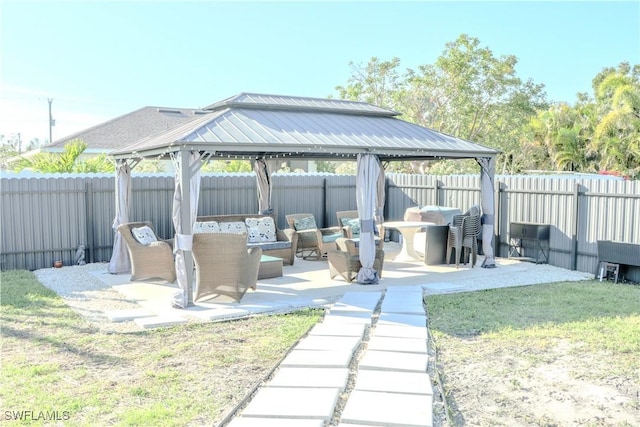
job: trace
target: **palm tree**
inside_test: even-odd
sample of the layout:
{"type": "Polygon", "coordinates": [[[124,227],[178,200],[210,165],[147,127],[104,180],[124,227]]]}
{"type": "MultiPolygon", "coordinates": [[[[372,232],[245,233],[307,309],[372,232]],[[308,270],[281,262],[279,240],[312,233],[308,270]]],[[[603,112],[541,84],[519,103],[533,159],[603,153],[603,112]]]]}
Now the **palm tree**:
{"type": "Polygon", "coordinates": [[[78,139],[74,139],[65,145],[61,155],[56,155],[48,153],[39,153],[30,158],[22,157],[13,169],[18,172],[24,169],[28,169],[33,171],[47,173],[82,173],[111,172],[115,171],[115,166],[113,161],[104,153],[96,157],[84,161],[80,161],[80,155],[87,149],[87,144],[78,139]]]}
{"type": "Polygon", "coordinates": [[[625,72],[622,66],[618,71],[610,71],[599,83],[596,88],[596,97],[603,111],[603,115],[595,129],[593,141],[590,148],[600,155],[599,169],[604,170],[608,169],[637,174],[640,169],[640,82],[637,75],[625,72]]]}

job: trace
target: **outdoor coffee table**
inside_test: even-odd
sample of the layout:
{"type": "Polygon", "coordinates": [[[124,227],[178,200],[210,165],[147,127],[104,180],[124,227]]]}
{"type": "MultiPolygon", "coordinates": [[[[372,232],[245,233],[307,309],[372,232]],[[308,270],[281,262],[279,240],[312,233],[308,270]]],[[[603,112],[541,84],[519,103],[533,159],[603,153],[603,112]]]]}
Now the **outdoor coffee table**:
{"type": "Polygon", "coordinates": [[[265,279],[279,277],[283,276],[283,262],[282,258],[274,257],[266,255],[262,255],[260,263],[258,275],[258,279],[265,279]]]}

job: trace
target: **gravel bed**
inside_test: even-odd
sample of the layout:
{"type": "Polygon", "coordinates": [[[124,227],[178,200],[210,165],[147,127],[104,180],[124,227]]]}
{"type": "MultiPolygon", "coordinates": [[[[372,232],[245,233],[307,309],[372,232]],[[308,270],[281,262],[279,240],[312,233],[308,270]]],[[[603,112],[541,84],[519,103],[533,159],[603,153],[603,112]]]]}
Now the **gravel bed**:
{"type": "Polygon", "coordinates": [[[140,307],[136,302],[129,300],[122,294],[112,289],[110,285],[104,283],[91,273],[96,272],[103,272],[107,270],[108,263],[93,263],[84,265],[59,268],[47,268],[34,271],[39,281],[46,287],[56,292],[70,307],[81,315],[93,326],[102,332],[111,333],[119,333],[140,331],[144,329],[133,322],[112,322],[104,313],[113,310],[124,310],[139,309],[140,307]]]}

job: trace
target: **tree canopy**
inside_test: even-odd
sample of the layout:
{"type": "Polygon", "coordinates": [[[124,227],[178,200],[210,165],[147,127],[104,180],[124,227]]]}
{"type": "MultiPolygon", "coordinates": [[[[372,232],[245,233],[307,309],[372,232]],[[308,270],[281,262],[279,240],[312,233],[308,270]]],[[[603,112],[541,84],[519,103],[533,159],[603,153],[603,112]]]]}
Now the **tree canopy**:
{"type": "MultiPolygon", "coordinates": [[[[435,62],[402,71],[399,57],[384,61],[374,56],[366,65],[350,63],[352,73],[346,85],[335,87],[340,98],[371,103],[400,112],[402,119],[502,151],[498,158],[497,169],[500,173],[518,173],[528,170],[540,170],[594,172],[605,171],[640,177],[640,67],[622,63],[616,68],[605,68],[593,80],[593,97],[583,93],[578,94],[578,102],[571,106],[564,103],[549,103],[543,85],[519,78],[516,72],[517,58],[513,55],[496,56],[476,38],[463,34],[448,44],[435,62]]],[[[435,163],[403,163],[394,167],[399,171],[440,173],[467,172],[478,167],[473,163],[444,161],[435,163]]]]}

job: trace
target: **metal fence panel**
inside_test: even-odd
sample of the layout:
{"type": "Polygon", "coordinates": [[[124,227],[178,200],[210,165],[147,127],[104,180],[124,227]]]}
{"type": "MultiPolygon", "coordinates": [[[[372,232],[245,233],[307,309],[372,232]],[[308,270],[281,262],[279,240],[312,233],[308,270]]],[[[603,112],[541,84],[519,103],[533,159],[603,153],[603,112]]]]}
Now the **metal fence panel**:
{"type": "MultiPolygon", "coordinates": [[[[3,176],[0,180],[1,250],[0,266],[3,270],[16,269],[34,269],[50,267],[54,259],[62,259],[66,265],[73,263],[76,248],[81,244],[87,246],[87,262],[109,261],[114,235],[112,224],[115,213],[115,179],[108,175],[45,175],[36,177],[3,176]]],[[[537,222],[551,225],[550,263],[565,268],[571,268],[594,273],[597,267],[597,240],[613,240],[640,244],[640,221],[636,218],[640,208],[640,181],[625,181],[596,178],[533,177],[528,176],[496,176],[496,256],[508,256],[509,238],[509,223],[514,222],[537,222]]],[[[273,175],[272,205],[277,215],[279,228],[286,228],[285,214],[311,212],[321,227],[337,225],[335,211],[357,209],[355,193],[356,181],[354,176],[326,174],[282,173],[273,175]]],[[[480,200],[480,178],[475,175],[431,176],[387,173],[385,213],[385,220],[401,220],[406,209],[413,206],[434,205],[457,207],[464,211],[480,200]]],[[[210,215],[257,212],[256,182],[253,173],[240,174],[203,174],[197,215],[210,215]]],[[[133,200],[130,221],[147,220],[153,223],[161,237],[168,238],[173,235],[172,212],[174,177],[166,174],[154,175],[134,175],[132,184],[133,200]]]]}

